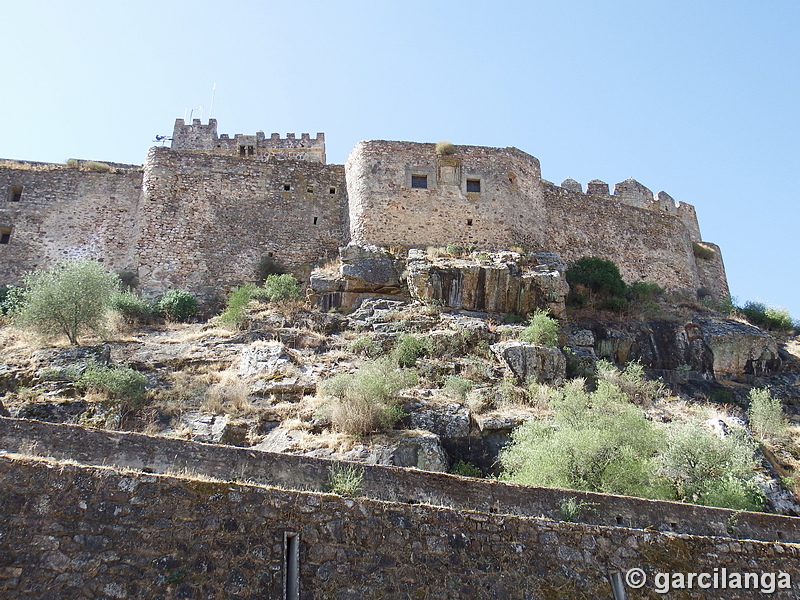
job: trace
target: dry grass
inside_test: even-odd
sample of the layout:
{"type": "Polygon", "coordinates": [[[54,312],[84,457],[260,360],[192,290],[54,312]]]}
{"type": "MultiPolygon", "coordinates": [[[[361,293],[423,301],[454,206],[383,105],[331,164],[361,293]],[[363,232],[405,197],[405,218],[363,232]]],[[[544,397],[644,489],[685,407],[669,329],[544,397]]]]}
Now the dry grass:
{"type": "Polygon", "coordinates": [[[219,414],[231,414],[240,416],[257,414],[259,410],[250,402],[250,386],[232,373],[225,373],[218,382],[211,385],[207,388],[201,405],[201,409],[219,414]]]}

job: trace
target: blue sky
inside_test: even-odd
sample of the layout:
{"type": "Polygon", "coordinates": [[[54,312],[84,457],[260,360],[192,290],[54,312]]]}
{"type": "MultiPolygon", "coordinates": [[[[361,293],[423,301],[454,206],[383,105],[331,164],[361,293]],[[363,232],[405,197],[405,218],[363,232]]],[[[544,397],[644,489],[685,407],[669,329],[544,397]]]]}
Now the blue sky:
{"type": "Polygon", "coordinates": [[[447,2],[414,0],[370,2],[271,1],[187,2],[180,0],[125,2],[6,0],[0,5],[2,70],[0,157],[55,162],[72,157],[141,164],[155,135],[171,133],[174,119],[202,106],[204,122],[209,116],[212,85],[217,84],[213,112],[221,133],[326,132],[328,162],[341,164],[357,140],[390,139],[517,147],[541,159],[543,177],[557,183],[570,176],[584,184],[595,177],[612,184],[633,177],[655,192],[663,189],[676,199],[696,206],[704,239],[721,245],[732,293],[741,302],[757,299],[787,308],[800,319],[800,287],[791,239],[798,233],[797,168],[799,160],[800,4],[792,1],[605,1],[447,2]]]}

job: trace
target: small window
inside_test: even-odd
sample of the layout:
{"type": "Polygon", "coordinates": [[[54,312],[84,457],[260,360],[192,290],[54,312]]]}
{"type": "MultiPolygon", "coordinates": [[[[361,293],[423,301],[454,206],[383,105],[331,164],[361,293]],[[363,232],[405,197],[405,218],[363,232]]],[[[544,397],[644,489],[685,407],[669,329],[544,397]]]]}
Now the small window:
{"type": "Polygon", "coordinates": [[[467,179],[467,193],[481,193],[481,183],[479,179],[467,179]]]}
{"type": "Polygon", "coordinates": [[[286,191],[290,191],[291,187],[290,184],[286,183],[283,186],[283,190],[286,191]]]}
{"type": "Polygon", "coordinates": [[[284,598],[287,600],[299,600],[300,594],[300,535],[295,532],[284,532],[284,598]]]}
{"type": "Polygon", "coordinates": [[[307,187],[307,193],[312,194],[314,193],[313,187],[308,186],[310,187],[307,187]]]}
{"type": "Polygon", "coordinates": [[[254,154],[254,147],[252,146],[248,146],[247,149],[247,153],[249,156],[253,156],[254,154]]]}
{"type": "Polygon", "coordinates": [[[473,219],[467,219],[466,223],[468,227],[473,225],[473,219]]]}
{"type": "Polygon", "coordinates": [[[10,244],[11,231],[11,227],[0,227],[0,244],[5,245],[10,244]]]}
{"type": "Polygon", "coordinates": [[[330,187],[329,190],[329,194],[333,195],[336,194],[336,188],[334,187],[330,187]]]}
{"type": "Polygon", "coordinates": [[[13,202],[17,202],[21,200],[23,189],[23,185],[14,185],[9,188],[8,200],[13,202]]]}
{"type": "Polygon", "coordinates": [[[411,188],[427,189],[427,175],[412,175],[411,188]]]}
{"type": "Polygon", "coordinates": [[[316,217],[313,217],[313,224],[316,225],[317,225],[318,221],[318,217],[314,216],[316,217]]]}
{"type": "Polygon", "coordinates": [[[246,146],[240,146],[239,149],[239,155],[241,156],[245,156],[246,154],[246,146]]]}

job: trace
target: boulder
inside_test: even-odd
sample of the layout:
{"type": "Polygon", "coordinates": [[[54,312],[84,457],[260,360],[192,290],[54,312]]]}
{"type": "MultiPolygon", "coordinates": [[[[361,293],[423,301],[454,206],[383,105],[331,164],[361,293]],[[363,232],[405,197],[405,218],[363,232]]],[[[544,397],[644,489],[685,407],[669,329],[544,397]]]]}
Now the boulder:
{"type": "Polygon", "coordinates": [[[780,370],[781,364],[777,344],[774,338],[756,327],[742,322],[721,318],[704,317],[693,320],[699,326],[703,341],[713,354],[713,371],[715,379],[750,382],[755,377],[770,375],[780,370]]]}
{"type": "Polygon", "coordinates": [[[371,291],[384,293],[383,287],[399,291],[401,274],[403,270],[403,261],[399,260],[386,249],[370,245],[359,245],[351,242],[347,246],[340,248],[340,257],[342,264],[340,270],[341,276],[344,281],[344,291],[371,291]]]}
{"type": "Polygon", "coordinates": [[[422,400],[415,400],[406,404],[403,409],[408,416],[402,420],[402,424],[410,429],[429,431],[443,438],[451,438],[464,437],[470,435],[470,412],[468,408],[457,402],[435,403],[422,400]]]}
{"type": "Polygon", "coordinates": [[[566,360],[560,349],[519,341],[507,341],[491,345],[490,348],[511,374],[521,383],[531,379],[541,383],[557,385],[562,382],[566,372],[566,360]]]}

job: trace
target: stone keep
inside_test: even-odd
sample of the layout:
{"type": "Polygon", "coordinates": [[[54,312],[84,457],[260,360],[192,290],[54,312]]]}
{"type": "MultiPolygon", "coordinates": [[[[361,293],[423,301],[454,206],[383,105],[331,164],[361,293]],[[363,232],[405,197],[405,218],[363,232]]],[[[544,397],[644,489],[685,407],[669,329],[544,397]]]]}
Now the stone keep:
{"type": "Polygon", "coordinates": [[[435,144],[388,141],[359,142],[343,165],[326,165],[324,135],[292,134],[218,135],[216,122],[176,120],[171,147],[152,147],[142,166],[76,161],[64,165],[2,160],[0,168],[0,284],[19,284],[24,273],[62,259],[85,257],[103,261],[110,269],[136,273],[141,291],[150,298],[172,288],[187,289],[207,301],[218,300],[229,288],[254,279],[258,262],[268,256],[304,278],[314,265],[334,256],[346,242],[408,248],[454,244],[488,250],[523,246],[527,251],[556,252],[568,264],[583,256],[598,256],[615,261],[627,282],[650,280],[670,290],[723,296],[729,292],[720,252],[714,244],[702,243],[710,252],[696,252],[701,237],[694,208],[661,192],[656,195],[633,179],[615,185],[613,195],[603,181],[589,181],[585,194],[580,183],[568,179],[559,187],[541,178],[539,160],[517,149],[454,145],[439,153],[435,144]]]}

